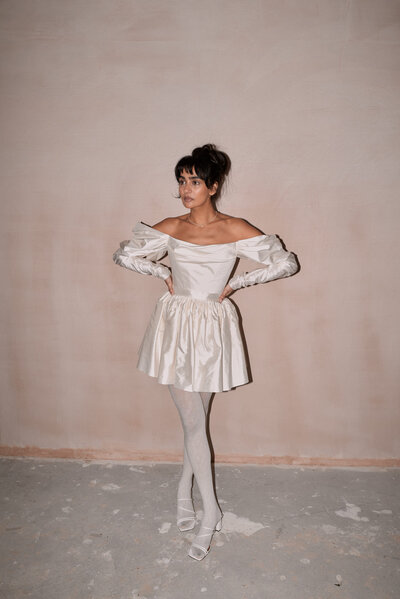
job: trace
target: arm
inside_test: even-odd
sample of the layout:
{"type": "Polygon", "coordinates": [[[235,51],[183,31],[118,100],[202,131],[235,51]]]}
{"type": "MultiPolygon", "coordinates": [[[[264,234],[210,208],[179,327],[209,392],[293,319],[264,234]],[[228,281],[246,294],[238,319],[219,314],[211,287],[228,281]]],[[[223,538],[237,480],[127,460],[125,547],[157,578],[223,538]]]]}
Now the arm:
{"type": "Polygon", "coordinates": [[[133,229],[133,235],[130,241],[125,241],[121,242],[120,247],[113,255],[113,261],[117,264],[138,273],[148,275],[152,275],[165,280],[169,278],[171,274],[170,269],[161,264],[156,264],[155,261],[160,259],[167,253],[168,235],[165,235],[150,227],[139,222],[133,229]]]}
{"type": "Polygon", "coordinates": [[[286,277],[295,273],[298,269],[298,265],[293,253],[284,250],[282,245],[276,235],[258,235],[258,236],[237,242],[237,253],[238,257],[244,257],[262,263],[264,266],[249,272],[238,274],[231,278],[228,284],[233,290],[261,283],[265,283],[280,278],[286,277]]]}

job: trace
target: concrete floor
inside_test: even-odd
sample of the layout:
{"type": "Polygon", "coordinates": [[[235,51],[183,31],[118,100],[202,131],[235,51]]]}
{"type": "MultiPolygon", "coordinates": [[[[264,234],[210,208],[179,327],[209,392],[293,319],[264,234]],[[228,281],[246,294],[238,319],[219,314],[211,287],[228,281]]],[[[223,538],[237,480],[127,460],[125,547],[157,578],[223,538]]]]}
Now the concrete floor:
{"type": "MultiPolygon", "coordinates": [[[[289,467],[234,466],[216,465],[216,477],[219,501],[224,513],[223,530],[215,535],[210,554],[200,563],[186,556],[194,532],[180,533],[175,526],[175,494],[180,472],[180,464],[141,464],[4,458],[0,460],[1,492],[0,599],[197,599],[386,599],[400,597],[399,469],[336,469],[289,467]]],[[[195,506],[201,505],[195,488],[195,506]]]]}

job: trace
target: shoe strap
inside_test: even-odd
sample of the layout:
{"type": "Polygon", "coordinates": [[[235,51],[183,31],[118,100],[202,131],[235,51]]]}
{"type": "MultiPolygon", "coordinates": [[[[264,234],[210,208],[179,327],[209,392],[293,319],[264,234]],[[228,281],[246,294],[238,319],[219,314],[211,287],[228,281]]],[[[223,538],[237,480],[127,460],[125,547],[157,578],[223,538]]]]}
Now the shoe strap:
{"type": "Polygon", "coordinates": [[[188,517],[182,517],[177,520],[177,524],[178,526],[184,522],[188,522],[192,521],[196,522],[196,520],[193,516],[192,518],[188,517]]]}
{"type": "Polygon", "coordinates": [[[200,545],[195,543],[192,543],[192,547],[198,548],[199,549],[205,553],[206,556],[209,552],[209,550],[203,546],[200,545]]]}
{"type": "Polygon", "coordinates": [[[180,510],[178,511],[186,511],[191,513],[195,513],[193,509],[186,508],[182,507],[177,508],[180,510]]]}
{"type": "MultiPolygon", "coordinates": [[[[205,526],[201,526],[201,529],[206,529],[212,532],[216,531],[216,529],[214,528],[210,528],[205,526]]],[[[204,534],[199,534],[195,536],[197,537],[205,537],[210,536],[210,533],[206,533],[204,534]]]]}

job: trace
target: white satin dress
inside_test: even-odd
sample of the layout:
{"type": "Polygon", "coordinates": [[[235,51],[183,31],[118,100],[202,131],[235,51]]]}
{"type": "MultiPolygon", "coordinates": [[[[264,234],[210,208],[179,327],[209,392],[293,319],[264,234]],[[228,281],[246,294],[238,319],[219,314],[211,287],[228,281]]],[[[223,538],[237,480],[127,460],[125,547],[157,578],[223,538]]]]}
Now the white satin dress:
{"type": "Polygon", "coordinates": [[[164,280],[172,274],[174,295],[167,291],[157,301],[139,349],[137,368],[155,378],[162,384],[170,384],[185,391],[214,392],[225,391],[247,383],[249,379],[236,308],[227,297],[221,303],[217,300],[228,281],[232,290],[292,275],[298,268],[294,255],[284,249],[277,236],[263,234],[235,242],[205,245],[201,245],[174,238],[139,221],[135,226],[131,240],[123,242],[113,256],[114,263],[139,273],[156,276],[164,280]],[[263,268],[229,277],[238,257],[249,258],[263,264],[263,268]],[[157,262],[167,253],[169,257],[171,269],[157,262]]]}

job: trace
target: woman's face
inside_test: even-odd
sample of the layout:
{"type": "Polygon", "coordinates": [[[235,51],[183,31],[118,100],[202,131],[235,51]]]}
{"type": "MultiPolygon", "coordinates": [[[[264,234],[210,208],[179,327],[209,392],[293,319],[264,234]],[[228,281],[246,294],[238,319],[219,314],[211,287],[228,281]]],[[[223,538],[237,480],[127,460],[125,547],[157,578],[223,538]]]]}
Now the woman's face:
{"type": "Polygon", "coordinates": [[[204,180],[199,178],[193,168],[193,172],[183,171],[178,181],[179,190],[179,194],[183,204],[187,208],[191,209],[192,208],[201,206],[210,201],[210,197],[215,193],[217,186],[215,183],[210,190],[206,185],[204,180]]]}

